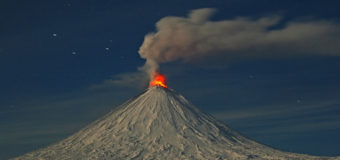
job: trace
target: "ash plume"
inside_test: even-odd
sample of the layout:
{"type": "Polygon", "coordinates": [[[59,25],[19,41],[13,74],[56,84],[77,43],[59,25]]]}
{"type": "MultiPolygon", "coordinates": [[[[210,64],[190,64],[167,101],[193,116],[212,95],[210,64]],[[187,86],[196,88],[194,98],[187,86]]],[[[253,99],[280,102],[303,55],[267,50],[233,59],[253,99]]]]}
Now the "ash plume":
{"type": "Polygon", "coordinates": [[[207,8],[191,11],[187,17],[178,17],[170,16],[160,19],[156,24],[156,32],[150,33],[146,35],[143,43],[140,48],[139,53],[141,57],[148,60],[143,68],[151,73],[159,68],[158,64],[176,61],[183,63],[195,63],[204,64],[215,63],[228,64],[236,60],[241,60],[251,58],[257,58],[297,56],[315,55],[328,56],[340,56],[340,25],[329,21],[293,21],[285,23],[283,27],[277,27],[282,20],[280,16],[265,17],[254,19],[255,18],[240,17],[229,20],[211,21],[210,19],[217,9],[207,8]]]}
{"type": "Polygon", "coordinates": [[[159,70],[159,64],[173,62],[177,64],[191,64],[201,67],[225,67],[236,61],[240,61],[250,59],[257,59],[280,58],[296,56],[340,56],[340,24],[336,22],[321,20],[305,20],[283,21],[281,16],[270,16],[257,18],[247,17],[237,17],[233,19],[219,20],[213,21],[209,19],[218,11],[212,8],[204,8],[200,9],[192,10],[187,17],[168,16],[161,19],[156,23],[156,31],[146,35],[143,44],[140,46],[139,53],[142,58],[146,59],[144,66],[139,67],[137,72],[127,73],[115,76],[110,80],[106,80],[104,85],[99,87],[111,85],[118,86],[131,86],[131,77],[138,83],[143,83],[151,79],[154,72],[159,70]]]}

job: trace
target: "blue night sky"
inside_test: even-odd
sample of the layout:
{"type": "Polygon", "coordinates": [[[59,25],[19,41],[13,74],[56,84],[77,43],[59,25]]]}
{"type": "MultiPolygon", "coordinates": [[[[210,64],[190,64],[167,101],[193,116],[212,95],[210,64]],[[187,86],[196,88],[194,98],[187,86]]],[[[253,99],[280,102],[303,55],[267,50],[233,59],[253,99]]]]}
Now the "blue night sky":
{"type": "MultiPolygon", "coordinates": [[[[266,0],[191,0],[187,1],[179,0],[164,1],[102,0],[37,1],[1,0],[0,5],[0,133],[0,159],[7,159],[51,144],[68,136],[144,90],[140,81],[131,81],[131,85],[121,85],[111,82],[125,74],[134,72],[145,63],[145,59],[140,58],[138,51],[143,42],[145,34],[156,31],[155,23],[162,18],[168,16],[186,17],[191,10],[201,8],[214,8],[218,10],[211,21],[230,20],[240,17],[248,17],[257,18],[265,16],[280,15],[281,21],[270,29],[281,28],[293,20],[302,19],[309,21],[327,21],[338,27],[340,23],[340,3],[333,0],[280,0],[276,1],[266,0]]],[[[316,49],[315,53],[284,57],[251,57],[231,63],[226,66],[209,66],[199,63],[194,64],[175,61],[161,64],[161,70],[168,78],[168,85],[201,109],[209,113],[244,135],[259,142],[285,151],[328,156],[340,156],[340,55],[339,50],[334,49],[335,54],[331,57],[316,49]]],[[[340,41],[332,41],[329,43],[340,46],[340,41]]],[[[331,36],[336,40],[340,40],[340,34],[331,36]]]]}

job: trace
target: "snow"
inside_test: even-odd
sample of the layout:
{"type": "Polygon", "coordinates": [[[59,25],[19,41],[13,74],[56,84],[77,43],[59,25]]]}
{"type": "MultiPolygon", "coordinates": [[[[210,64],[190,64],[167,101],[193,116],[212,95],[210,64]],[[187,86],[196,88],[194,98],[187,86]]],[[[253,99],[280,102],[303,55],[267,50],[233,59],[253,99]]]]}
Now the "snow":
{"type": "Polygon", "coordinates": [[[21,156],[13,159],[65,159],[75,160],[80,159],[84,160],[97,159],[159,159],[163,160],[168,159],[200,159],[204,160],[211,159],[226,159],[230,160],[245,159],[264,159],[272,160],[276,159],[283,160],[287,159],[292,160],[306,159],[310,160],[333,159],[340,159],[335,157],[320,157],[284,152],[263,145],[244,137],[210,115],[205,113],[193,105],[182,96],[172,90],[156,86],[148,89],[140,95],[128,101],[78,132],[63,140],[47,147],[21,156]]]}

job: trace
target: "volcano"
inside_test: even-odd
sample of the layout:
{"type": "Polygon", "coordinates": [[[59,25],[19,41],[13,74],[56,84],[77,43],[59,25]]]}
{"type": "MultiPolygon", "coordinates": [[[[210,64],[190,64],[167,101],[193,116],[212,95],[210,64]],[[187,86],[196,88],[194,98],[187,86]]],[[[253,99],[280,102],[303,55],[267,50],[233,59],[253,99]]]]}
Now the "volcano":
{"type": "Polygon", "coordinates": [[[115,159],[119,160],[132,159],[158,159],[162,160],[173,159],[183,159],[222,160],[220,159],[231,160],[256,159],[287,160],[303,159],[307,160],[336,159],[340,159],[335,157],[319,157],[285,152],[274,149],[249,139],[234,131],[227,126],[210,115],[205,113],[193,105],[181,95],[170,89],[159,86],[154,86],[149,88],[138,96],[129,100],[106,115],[67,138],[61,141],[36,151],[28,153],[13,159],[23,159],[74,160],[115,159]]]}

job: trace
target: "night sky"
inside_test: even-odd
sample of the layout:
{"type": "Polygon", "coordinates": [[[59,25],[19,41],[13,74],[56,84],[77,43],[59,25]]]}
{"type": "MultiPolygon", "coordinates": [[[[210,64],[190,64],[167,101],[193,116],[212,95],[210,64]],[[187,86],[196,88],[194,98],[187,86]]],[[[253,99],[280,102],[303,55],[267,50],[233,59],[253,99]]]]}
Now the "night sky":
{"type": "MultiPolygon", "coordinates": [[[[191,10],[202,8],[214,8],[218,10],[211,20],[215,21],[245,17],[260,17],[274,15],[279,15],[283,18],[273,29],[282,27],[293,20],[302,19],[306,20],[328,21],[335,25],[340,23],[340,3],[333,0],[280,0],[276,1],[266,0],[203,0],[139,1],[125,0],[39,1],[1,0],[0,5],[0,133],[0,159],[7,159],[45,146],[65,138],[130,98],[134,97],[147,87],[139,81],[133,81],[128,85],[121,85],[111,82],[125,74],[134,72],[145,63],[145,59],[140,58],[138,51],[143,42],[145,34],[156,31],[155,23],[162,18],[168,16],[186,17],[191,10]]],[[[242,134],[261,143],[286,151],[316,155],[333,156],[340,156],[340,54],[336,50],[335,56],[314,53],[287,57],[249,57],[243,60],[234,62],[222,67],[210,66],[175,61],[161,64],[161,71],[168,77],[168,86],[183,95],[195,105],[214,116],[242,134]]],[[[339,40],[340,34],[332,36],[339,40]]],[[[330,42],[339,46],[339,41],[330,42]]]]}

